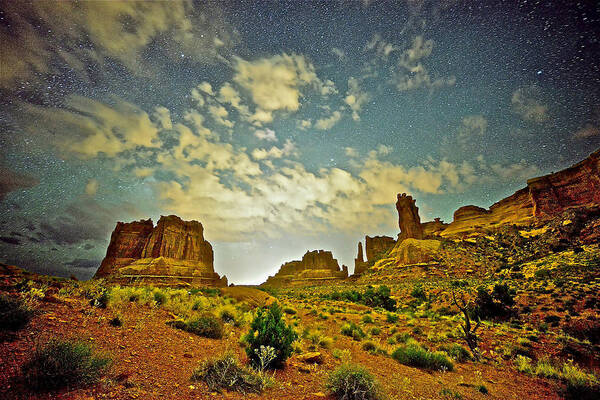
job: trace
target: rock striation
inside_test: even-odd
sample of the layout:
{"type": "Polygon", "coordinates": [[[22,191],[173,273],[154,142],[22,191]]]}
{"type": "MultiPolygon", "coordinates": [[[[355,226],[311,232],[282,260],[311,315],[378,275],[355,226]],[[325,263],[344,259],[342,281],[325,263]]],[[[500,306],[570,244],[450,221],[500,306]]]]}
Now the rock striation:
{"type": "Polygon", "coordinates": [[[186,284],[220,286],[227,286],[227,281],[225,277],[221,278],[215,273],[213,264],[214,258],[211,244],[203,238],[203,225],[197,221],[185,221],[175,215],[161,216],[155,228],[150,219],[127,223],[119,222],[112,234],[106,256],[102,262],[95,276],[106,278],[113,281],[126,283],[132,281],[141,281],[158,284],[186,284]]]}
{"type": "Polygon", "coordinates": [[[406,239],[406,238],[423,239],[423,230],[418,212],[418,208],[415,204],[415,200],[411,196],[407,196],[405,192],[397,196],[396,208],[398,212],[400,233],[398,237],[399,241],[406,239]]]}
{"type": "Polygon", "coordinates": [[[330,251],[318,250],[306,252],[300,261],[292,261],[282,264],[279,270],[274,276],[270,276],[263,285],[270,286],[296,285],[311,284],[348,278],[348,270],[346,266],[340,267],[337,260],[335,259],[330,251]]]}

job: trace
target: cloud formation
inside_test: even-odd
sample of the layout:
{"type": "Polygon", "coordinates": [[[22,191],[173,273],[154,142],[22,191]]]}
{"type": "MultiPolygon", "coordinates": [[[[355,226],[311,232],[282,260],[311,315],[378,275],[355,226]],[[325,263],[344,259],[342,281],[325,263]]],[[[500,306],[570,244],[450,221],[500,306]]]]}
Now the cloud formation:
{"type": "Polygon", "coordinates": [[[536,123],[543,123],[549,120],[548,107],[540,101],[541,93],[539,88],[535,86],[528,86],[526,87],[519,88],[514,91],[511,98],[511,103],[513,111],[521,116],[524,121],[536,123]]]}
{"type": "Polygon", "coordinates": [[[40,183],[38,179],[27,174],[19,173],[1,165],[0,166],[0,201],[2,201],[8,193],[19,190],[33,187],[40,183]]]}

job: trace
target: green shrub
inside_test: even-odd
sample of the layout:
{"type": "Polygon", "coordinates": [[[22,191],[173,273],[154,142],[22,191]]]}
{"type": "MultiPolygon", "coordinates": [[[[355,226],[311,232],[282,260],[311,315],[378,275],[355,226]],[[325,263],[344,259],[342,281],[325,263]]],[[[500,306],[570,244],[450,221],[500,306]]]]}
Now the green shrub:
{"type": "Polygon", "coordinates": [[[373,327],[372,329],[371,327],[370,334],[374,336],[378,336],[381,332],[381,328],[377,327],[373,327]]]}
{"type": "Polygon", "coordinates": [[[534,372],[533,367],[531,363],[531,359],[528,357],[521,355],[517,355],[515,362],[517,369],[520,372],[531,374],[534,372]]]}
{"type": "Polygon", "coordinates": [[[248,344],[246,351],[248,357],[254,365],[258,365],[260,361],[256,352],[262,346],[270,346],[276,351],[276,357],[273,361],[272,366],[276,368],[281,368],[292,352],[292,343],[297,339],[297,335],[292,328],[283,321],[281,308],[277,303],[273,303],[270,307],[266,309],[262,308],[258,310],[256,315],[251,325],[250,330],[245,336],[245,340],[248,344]]]}
{"type": "Polygon", "coordinates": [[[362,349],[365,351],[372,353],[376,352],[378,348],[376,344],[372,341],[365,341],[362,345],[362,349]]]}
{"type": "Polygon", "coordinates": [[[16,331],[26,326],[34,315],[33,310],[26,305],[21,298],[13,298],[4,295],[0,295],[0,330],[16,331]]]}
{"type": "Polygon", "coordinates": [[[397,323],[399,320],[399,315],[394,313],[389,313],[389,311],[386,315],[386,321],[389,323],[397,323]]]}
{"type": "Polygon", "coordinates": [[[298,312],[294,309],[289,307],[287,307],[283,309],[284,313],[288,314],[289,315],[294,315],[298,312]]]}
{"type": "Polygon", "coordinates": [[[206,383],[211,391],[216,391],[220,392],[223,389],[240,392],[244,394],[249,393],[261,393],[266,385],[266,379],[259,374],[247,368],[242,367],[232,354],[227,354],[221,357],[205,361],[193,372],[191,379],[194,381],[202,381],[206,383]]]}
{"type": "Polygon", "coordinates": [[[415,285],[412,290],[411,292],[411,296],[418,300],[423,301],[427,301],[427,294],[422,286],[423,285],[415,285]]]}
{"type": "Polygon", "coordinates": [[[160,306],[161,305],[165,304],[167,301],[167,296],[161,291],[158,290],[154,292],[153,297],[156,304],[160,306]]]}
{"type": "Polygon", "coordinates": [[[367,369],[362,366],[353,364],[342,364],[329,374],[326,386],[328,390],[332,392],[336,399],[351,400],[377,400],[382,398],[381,390],[373,375],[367,369]]]}
{"type": "Polygon", "coordinates": [[[366,324],[369,324],[374,322],[373,317],[370,315],[364,315],[362,318],[362,322],[366,324]]]}
{"type": "Polygon", "coordinates": [[[411,335],[407,333],[397,333],[394,338],[395,338],[395,341],[399,344],[406,343],[410,338],[411,340],[411,335]]]}
{"type": "Polygon", "coordinates": [[[223,325],[221,321],[216,318],[213,315],[207,314],[191,320],[187,322],[186,331],[193,333],[199,336],[216,339],[221,339],[223,336],[223,325]]]}
{"type": "Polygon", "coordinates": [[[23,367],[23,373],[26,383],[37,390],[44,390],[62,388],[94,383],[105,371],[110,363],[110,358],[94,355],[93,349],[88,343],[75,341],[52,340],[44,346],[36,349],[32,357],[23,367]]]}
{"type": "Polygon", "coordinates": [[[440,349],[448,354],[451,358],[460,363],[465,362],[471,360],[473,356],[470,351],[463,346],[456,344],[440,346],[440,349]]]}
{"type": "Polygon", "coordinates": [[[180,329],[203,337],[215,339],[221,339],[223,336],[224,327],[221,321],[211,314],[206,314],[197,318],[186,321],[181,320],[169,321],[167,324],[177,329],[180,329]]]}
{"type": "Polygon", "coordinates": [[[342,325],[341,329],[341,333],[346,336],[349,336],[356,340],[360,341],[362,339],[366,336],[362,329],[357,325],[355,323],[351,322],[352,323],[346,323],[342,325]]]}
{"type": "Polygon", "coordinates": [[[382,285],[375,289],[369,285],[366,290],[363,294],[363,303],[368,306],[373,307],[380,307],[388,311],[396,311],[396,301],[390,297],[391,292],[388,286],[382,285]]]}
{"type": "Polygon", "coordinates": [[[431,352],[423,348],[417,343],[409,343],[396,349],[392,354],[392,358],[404,365],[433,370],[443,370],[452,371],[454,366],[451,360],[442,352],[431,352]]]}
{"type": "Polygon", "coordinates": [[[568,399],[587,400],[596,399],[600,398],[600,382],[596,376],[581,369],[571,362],[568,362],[563,365],[561,372],[562,379],[566,382],[566,396],[568,399]]]}

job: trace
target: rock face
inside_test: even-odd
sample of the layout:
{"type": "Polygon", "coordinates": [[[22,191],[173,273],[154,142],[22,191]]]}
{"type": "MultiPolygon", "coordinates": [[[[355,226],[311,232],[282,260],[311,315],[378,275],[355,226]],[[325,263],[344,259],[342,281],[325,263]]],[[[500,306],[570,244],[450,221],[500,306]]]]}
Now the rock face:
{"type": "Polygon", "coordinates": [[[354,274],[358,275],[362,273],[370,267],[374,265],[375,262],[386,255],[386,253],[395,246],[396,242],[392,237],[386,236],[374,236],[376,237],[365,236],[366,261],[363,260],[362,243],[359,241],[358,248],[358,254],[355,263],[354,274]]]}
{"type": "Polygon", "coordinates": [[[421,224],[423,231],[425,237],[438,236],[440,232],[447,228],[449,224],[444,223],[440,218],[435,218],[434,221],[425,222],[421,224]]]}
{"type": "Polygon", "coordinates": [[[389,253],[389,258],[394,258],[398,264],[414,264],[432,261],[440,247],[442,243],[438,240],[419,240],[411,238],[408,238],[397,244],[389,253]]]}
{"type": "Polygon", "coordinates": [[[159,284],[187,284],[221,286],[227,286],[227,281],[225,277],[221,278],[214,272],[212,245],[203,238],[203,227],[201,223],[196,221],[185,221],[174,215],[162,216],[155,227],[150,219],[128,223],[118,222],[116,227],[112,234],[106,256],[95,276],[119,282],[138,281],[146,281],[159,284]]]}
{"type": "Polygon", "coordinates": [[[528,180],[527,187],[517,191],[512,195],[492,205],[488,210],[474,206],[467,206],[459,208],[454,214],[454,220],[447,228],[440,232],[442,236],[465,235],[473,232],[493,229],[506,224],[525,225],[537,220],[546,220],[558,215],[564,211],[571,208],[596,206],[600,204],[600,150],[593,153],[583,161],[559,172],[528,180]]]}
{"type": "Polygon", "coordinates": [[[415,200],[410,196],[408,196],[404,193],[397,196],[396,208],[399,216],[399,220],[400,234],[397,241],[401,241],[407,238],[423,239],[423,230],[418,212],[418,208],[415,204],[415,200]]]}
{"type": "Polygon", "coordinates": [[[337,260],[335,259],[330,251],[318,250],[306,252],[300,261],[292,261],[283,264],[274,276],[269,277],[263,285],[274,286],[311,284],[338,279],[345,279],[348,275],[348,270],[346,266],[340,267],[337,260]]]}

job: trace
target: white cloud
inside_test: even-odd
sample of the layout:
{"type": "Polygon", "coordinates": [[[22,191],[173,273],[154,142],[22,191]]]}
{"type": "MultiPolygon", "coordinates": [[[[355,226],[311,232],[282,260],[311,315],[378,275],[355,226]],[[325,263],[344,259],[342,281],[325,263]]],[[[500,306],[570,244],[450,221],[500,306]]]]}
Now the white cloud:
{"type": "Polygon", "coordinates": [[[330,116],[320,119],[318,119],[315,123],[315,128],[321,130],[328,130],[332,128],[340,120],[342,116],[341,112],[336,110],[336,111],[332,112],[330,116]]]}
{"type": "Polygon", "coordinates": [[[217,123],[226,127],[231,128],[234,126],[234,122],[230,120],[226,119],[229,114],[227,110],[222,106],[220,105],[208,105],[208,111],[211,116],[217,123]]]}
{"type": "Polygon", "coordinates": [[[412,46],[400,54],[398,62],[398,68],[393,77],[393,81],[399,91],[405,91],[417,89],[421,87],[426,87],[432,89],[436,89],[445,86],[453,86],[456,82],[455,76],[433,78],[421,60],[430,56],[434,46],[433,40],[425,40],[420,34],[413,39],[412,46]]]}
{"type": "Polygon", "coordinates": [[[331,50],[332,53],[336,56],[337,56],[339,62],[344,62],[347,58],[345,51],[339,48],[335,47],[334,46],[331,50]]]}
{"type": "Polygon", "coordinates": [[[98,181],[95,179],[90,179],[87,183],[85,187],[85,192],[88,196],[92,197],[96,195],[98,188],[98,181]]]}
{"type": "Polygon", "coordinates": [[[214,92],[213,91],[212,86],[209,82],[203,81],[197,87],[200,91],[208,95],[213,96],[214,96],[214,92]]]}
{"type": "Polygon", "coordinates": [[[354,158],[358,157],[358,152],[355,148],[349,147],[345,147],[344,149],[346,156],[351,157],[349,158],[354,158]]]}
{"type": "Polygon", "coordinates": [[[157,106],[159,107],[155,107],[155,111],[153,115],[162,129],[168,129],[168,130],[172,129],[172,124],[170,112],[167,108],[162,106],[157,106]]]}
{"type": "Polygon", "coordinates": [[[259,161],[271,158],[280,158],[289,156],[297,154],[297,149],[295,144],[289,139],[287,139],[282,148],[274,146],[267,150],[263,148],[253,150],[252,155],[254,159],[259,161]]]}
{"type": "Polygon", "coordinates": [[[272,141],[277,141],[277,138],[275,133],[272,129],[266,128],[263,130],[257,130],[254,132],[254,136],[261,140],[272,141]]]}
{"type": "Polygon", "coordinates": [[[391,43],[387,42],[378,34],[374,34],[371,40],[365,45],[365,50],[370,51],[374,51],[377,56],[387,59],[392,52],[400,50],[391,43]]]}
{"type": "Polygon", "coordinates": [[[368,93],[361,91],[358,80],[351,76],[348,80],[348,88],[344,102],[349,106],[352,111],[352,116],[353,120],[358,121],[361,119],[359,114],[363,106],[369,99],[368,93]]]}
{"type": "Polygon", "coordinates": [[[299,129],[304,130],[308,129],[312,127],[312,121],[308,119],[303,119],[305,120],[301,120],[297,121],[297,125],[299,129]]]}
{"type": "Polygon", "coordinates": [[[522,119],[529,122],[540,123],[546,122],[549,118],[548,111],[548,107],[540,101],[541,93],[539,88],[535,86],[528,86],[517,89],[513,93],[511,99],[511,104],[514,112],[520,115],[522,119]]]}

